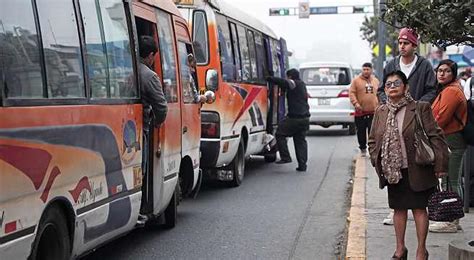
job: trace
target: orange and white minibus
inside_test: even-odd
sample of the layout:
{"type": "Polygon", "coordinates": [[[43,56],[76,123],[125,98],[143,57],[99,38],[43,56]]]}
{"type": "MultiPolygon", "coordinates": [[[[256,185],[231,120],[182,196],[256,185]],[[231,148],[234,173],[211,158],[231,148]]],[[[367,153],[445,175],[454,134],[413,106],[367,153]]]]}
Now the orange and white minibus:
{"type": "Polygon", "coordinates": [[[286,45],[284,39],[279,39],[271,29],[259,20],[227,4],[223,1],[209,0],[174,0],[183,15],[189,22],[198,66],[199,84],[201,89],[209,89],[215,91],[216,99],[214,103],[204,105],[202,109],[201,160],[201,167],[210,175],[222,181],[227,181],[233,186],[239,186],[244,176],[245,158],[254,155],[265,155],[265,160],[271,162],[276,160],[276,143],[274,139],[274,134],[279,116],[280,108],[284,108],[284,103],[277,87],[268,85],[265,79],[267,75],[283,76],[288,64],[286,45]]]}
{"type": "Polygon", "coordinates": [[[193,103],[191,78],[193,71],[185,61],[193,51],[187,23],[171,0],[124,1],[120,0],[66,0],[60,1],[17,0],[2,2],[0,13],[0,259],[68,259],[80,256],[108,241],[146,223],[160,223],[172,228],[176,224],[177,206],[181,195],[193,195],[199,188],[200,104],[193,103]],[[168,103],[167,120],[158,128],[154,128],[148,139],[148,168],[143,170],[143,114],[137,70],[138,58],[138,38],[142,35],[150,35],[156,39],[158,51],[154,68],[161,80],[168,103]]]}

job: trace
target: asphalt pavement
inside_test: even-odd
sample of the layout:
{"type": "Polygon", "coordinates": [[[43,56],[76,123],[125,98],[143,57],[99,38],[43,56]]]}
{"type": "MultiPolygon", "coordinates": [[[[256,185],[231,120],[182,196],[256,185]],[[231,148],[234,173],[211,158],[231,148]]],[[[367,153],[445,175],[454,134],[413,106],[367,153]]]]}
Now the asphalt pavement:
{"type": "Polygon", "coordinates": [[[230,188],[215,182],[206,183],[196,199],[182,201],[178,208],[178,225],[173,229],[138,229],[123,237],[115,240],[85,257],[84,259],[338,259],[344,251],[341,241],[346,227],[346,216],[349,205],[350,182],[352,174],[353,157],[357,153],[355,136],[348,136],[345,130],[327,130],[320,128],[314,128],[308,134],[309,156],[308,171],[304,173],[296,171],[296,159],[294,155],[293,142],[288,142],[293,158],[293,163],[282,165],[264,163],[263,158],[252,158],[247,162],[244,181],[240,187],[230,188]]]}

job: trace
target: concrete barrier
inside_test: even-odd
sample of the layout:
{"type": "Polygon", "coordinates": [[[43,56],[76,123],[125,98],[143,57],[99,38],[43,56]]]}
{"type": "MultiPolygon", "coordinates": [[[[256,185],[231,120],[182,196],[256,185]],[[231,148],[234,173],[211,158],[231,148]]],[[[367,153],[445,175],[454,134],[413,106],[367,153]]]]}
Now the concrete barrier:
{"type": "Polygon", "coordinates": [[[470,260],[474,259],[474,239],[472,240],[454,240],[449,243],[449,250],[448,248],[449,256],[449,260],[470,260]]]}

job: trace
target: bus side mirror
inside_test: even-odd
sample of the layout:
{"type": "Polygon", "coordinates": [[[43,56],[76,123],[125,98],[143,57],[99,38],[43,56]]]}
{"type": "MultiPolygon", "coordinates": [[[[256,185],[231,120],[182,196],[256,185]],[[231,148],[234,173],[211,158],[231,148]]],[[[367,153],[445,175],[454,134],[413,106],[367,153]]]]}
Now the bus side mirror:
{"type": "Polygon", "coordinates": [[[216,92],[218,88],[218,74],[217,70],[214,69],[210,69],[206,71],[206,89],[209,90],[216,92]]]}

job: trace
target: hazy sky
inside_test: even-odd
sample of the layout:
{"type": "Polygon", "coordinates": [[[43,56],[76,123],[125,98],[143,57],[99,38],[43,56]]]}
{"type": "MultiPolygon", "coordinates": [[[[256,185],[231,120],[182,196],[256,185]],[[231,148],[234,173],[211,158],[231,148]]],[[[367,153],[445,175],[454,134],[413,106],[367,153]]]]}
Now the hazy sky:
{"type": "MultiPolygon", "coordinates": [[[[307,19],[299,19],[298,16],[269,16],[269,8],[284,7],[298,7],[299,0],[225,0],[230,4],[235,6],[245,12],[257,17],[273,29],[276,34],[286,39],[288,44],[288,48],[293,50],[295,57],[300,61],[341,61],[350,63],[354,68],[358,68],[365,62],[370,61],[371,55],[368,42],[361,39],[361,33],[359,30],[365,15],[371,16],[374,14],[344,14],[322,15],[312,15],[307,19]]],[[[374,0],[309,0],[310,7],[327,6],[344,6],[365,5],[372,4],[374,0]]]]}

